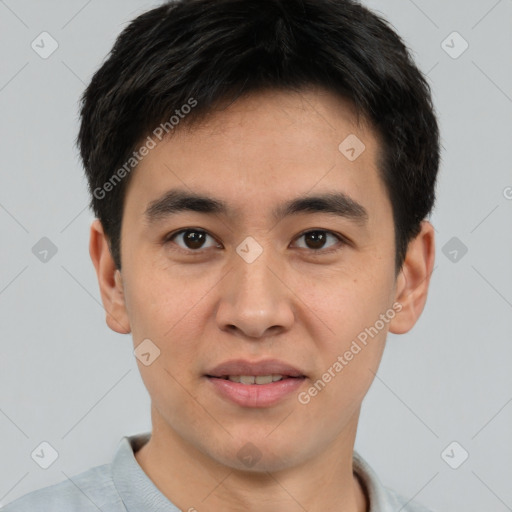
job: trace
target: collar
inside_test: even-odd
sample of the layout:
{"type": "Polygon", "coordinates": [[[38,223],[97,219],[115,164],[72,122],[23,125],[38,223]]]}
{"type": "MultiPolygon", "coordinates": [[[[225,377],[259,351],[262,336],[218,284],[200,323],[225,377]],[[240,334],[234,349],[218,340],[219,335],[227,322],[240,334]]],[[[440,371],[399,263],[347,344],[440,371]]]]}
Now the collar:
{"type": "MultiPolygon", "coordinates": [[[[122,437],[112,463],[112,475],[115,486],[128,512],[138,512],[142,510],[150,510],[156,512],[180,512],[178,508],[169,501],[153,483],[139,465],[135,457],[134,453],[147,443],[151,435],[151,431],[140,434],[122,437]]],[[[360,481],[369,501],[369,512],[391,512],[391,505],[389,493],[380,482],[376,474],[366,461],[354,450],[353,455],[353,470],[360,481]]]]}

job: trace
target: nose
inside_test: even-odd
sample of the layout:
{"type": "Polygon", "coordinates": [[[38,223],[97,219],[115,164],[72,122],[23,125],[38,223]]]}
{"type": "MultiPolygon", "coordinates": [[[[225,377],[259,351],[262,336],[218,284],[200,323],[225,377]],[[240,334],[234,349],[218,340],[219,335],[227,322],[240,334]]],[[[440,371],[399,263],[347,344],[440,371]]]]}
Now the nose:
{"type": "Polygon", "coordinates": [[[269,257],[270,249],[265,249],[261,255],[254,261],[249,263],[237,254],[233,255],[234,262],[231,270],[221,284],[220,301],[216,313],[217,326],[222,330],[229,331],[240,337],[255,339],[259,339],[278,334],[291,328],[295,318],[293,303],[293,294],[281,276],[279,265],[269,257]]]}

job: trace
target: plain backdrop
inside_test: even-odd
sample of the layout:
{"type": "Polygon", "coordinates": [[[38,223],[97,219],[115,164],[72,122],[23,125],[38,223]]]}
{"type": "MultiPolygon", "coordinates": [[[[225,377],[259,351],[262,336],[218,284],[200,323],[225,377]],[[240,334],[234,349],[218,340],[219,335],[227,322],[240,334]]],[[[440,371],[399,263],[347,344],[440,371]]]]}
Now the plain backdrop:
{"type": "MultiPolygon", "coordinates": [[[[363,406],[356,447],[377,472],[384,483],[438,511],[503,512],[512,510],[512,374],[510,370],[512,355],[512,0],[395,0],[371,1],[364,3],[385,16],[405,40],[420,67],[428,76],[440,122],[443,150],[436,209],[431,218],[437,232],[436,263],[427,304],[420,321],[409,334],[390,336],[381,367],[363,406]]],[[[78,128],[78,99],[128,21],[159,2],[128,0],[47,0],[6,0],[0,2],[0,174],[0,343],[0,502],[5,504],[32,490],[49,485],[110,460],[122,436],[150,430],[149,401],[133,356],[131,337],[114,334],[106,326],[95,274],[88,252],[88,232],[93,216],[89,210],[86,183],[74,143],[78,128]],[[58,452],[58,459],[45,471],[30,456],[45,441],[58,452]],[[55,40],[58,48],[45,59],[32,46],[44,36],[48,52],[55,40]],[[47,261],[41,261],[40,247],[45,247],[47,261]]]]}

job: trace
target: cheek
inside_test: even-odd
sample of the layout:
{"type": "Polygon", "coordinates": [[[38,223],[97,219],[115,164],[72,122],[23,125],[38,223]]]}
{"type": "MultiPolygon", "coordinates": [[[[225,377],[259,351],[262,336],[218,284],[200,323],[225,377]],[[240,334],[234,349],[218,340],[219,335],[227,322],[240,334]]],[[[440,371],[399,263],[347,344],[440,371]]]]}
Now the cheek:
{"type": "Polygon", "coordinates": [[[323,335],[315,337],[316,351],[320,357],[318,362],[319,374],[314,377],[320,381],[312,393],[322,394],[324,400],[331,401],[337,411],[344,404],[355,403],[365,395],[374,377],[372,372],[376,372],[381,359],[390,322],[397,313],[392,306],[392,297],[393,281],[384,272],[372,273],[360,273],[357,278],[347,276],[338,280],[332,279],[309,291],[305,302],[314,306],[315,313],[329,328],[322,330],[323,335]]]}
{"type": "Polygon", "coordinates": [[[367,327],[373,325],[380,315],[390,307],[393,295],[393,282],[388,272],[375,271],[368,265],[357,269],[334,271],[324,275],[320,279],[303,281],[308,285],[302,287],[301,297],[305,305],[314,312],[327,328],[322,337],[330,346],[341,347],[367,327]]]}
{"type": "Polygon", "coordinates": [[[318,373],[312,377],[310,384],[299,397],[299,403],[308,405],[314,413],[314,417],[325,416],[325,421],[334,422],[329,428],[336,430],[343,428],[345,422],[356,413],[373,380],[381,360],[384,348],[387,331],[387,324],[381,329],[375,328],[375,318],[363,327],[361,323],[346,322],[338,324],[340,334],[332,338],[323,340],[323,346],[317,348],[322,355],[318,365],[318,373]]]}
{"type": "Polygon", "coordinates": [[[125,296],[127,311],[131,321],[134,338],[142,336],[157,339],[162,341],[177,337],[189,317],[195,315],[194,311],[209,284],[190,281],[185,282],[183,278],[178,277],[180,273],[171,269],[157,270],[145,270],[140,267],[130,274],[127,281],[128,285],[125,290],[125,296]]]}
{"type": "Polygon", "coordinates": [[[139,363],[141,375],[151,395],[168,394],[169,398],[180,391],[178,382],[189,388],[192,384],[191,380],[199,372],[201,357],[205,353],[202,349],[206,324],[212,306],[207,292],[218,282],[210,277],[203,279],[185,279],[179,276],[179,272],[168,270],[164,272],[153,272],[148,275],[141,273],[131,276],[127,303],[132,329],[133,342],[135,347],[143,340],[149,339],[158,347],[159,355],[155,363],[155,371],[139,363]]]}

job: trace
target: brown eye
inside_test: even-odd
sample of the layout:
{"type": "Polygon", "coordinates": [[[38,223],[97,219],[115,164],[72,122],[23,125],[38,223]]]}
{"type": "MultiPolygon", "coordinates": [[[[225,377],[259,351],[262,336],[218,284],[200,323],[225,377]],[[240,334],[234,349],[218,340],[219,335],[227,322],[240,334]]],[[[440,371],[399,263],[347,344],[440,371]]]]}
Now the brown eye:
{"type": "Polygon", "coordinates": [[[299,247],[309,249],[314,251],[318,251],[333,246],[342,241],[341,238],[328,231],[322,230],[311,230],[300,235],[296,240],[304,239],[304,244],[298,244],[299,247]],[[329,240],[332,240],[333,242],[328,244],[329,240]]]}
{"type": "Polygon", "coordinates": [[[317,231],[313,231],[308,233],[304,235],[305,237],[305,242],[308,247],[314,249],[320,249],[325,245],[327,236],[326,237],[326,233],[317,231]]]}
{"type": "Polygon", "coordinates": [[[179,247],[186,250],[187,249],[194,251],[216,246],[215,240],[205,231],[194,229],[185,229],[187,230],[182,230],[176,233],[167,239],[168,242],[175,241],[179,247]],[[212,241],[209,246],[205,244],[209,237],[212,241]]]}

